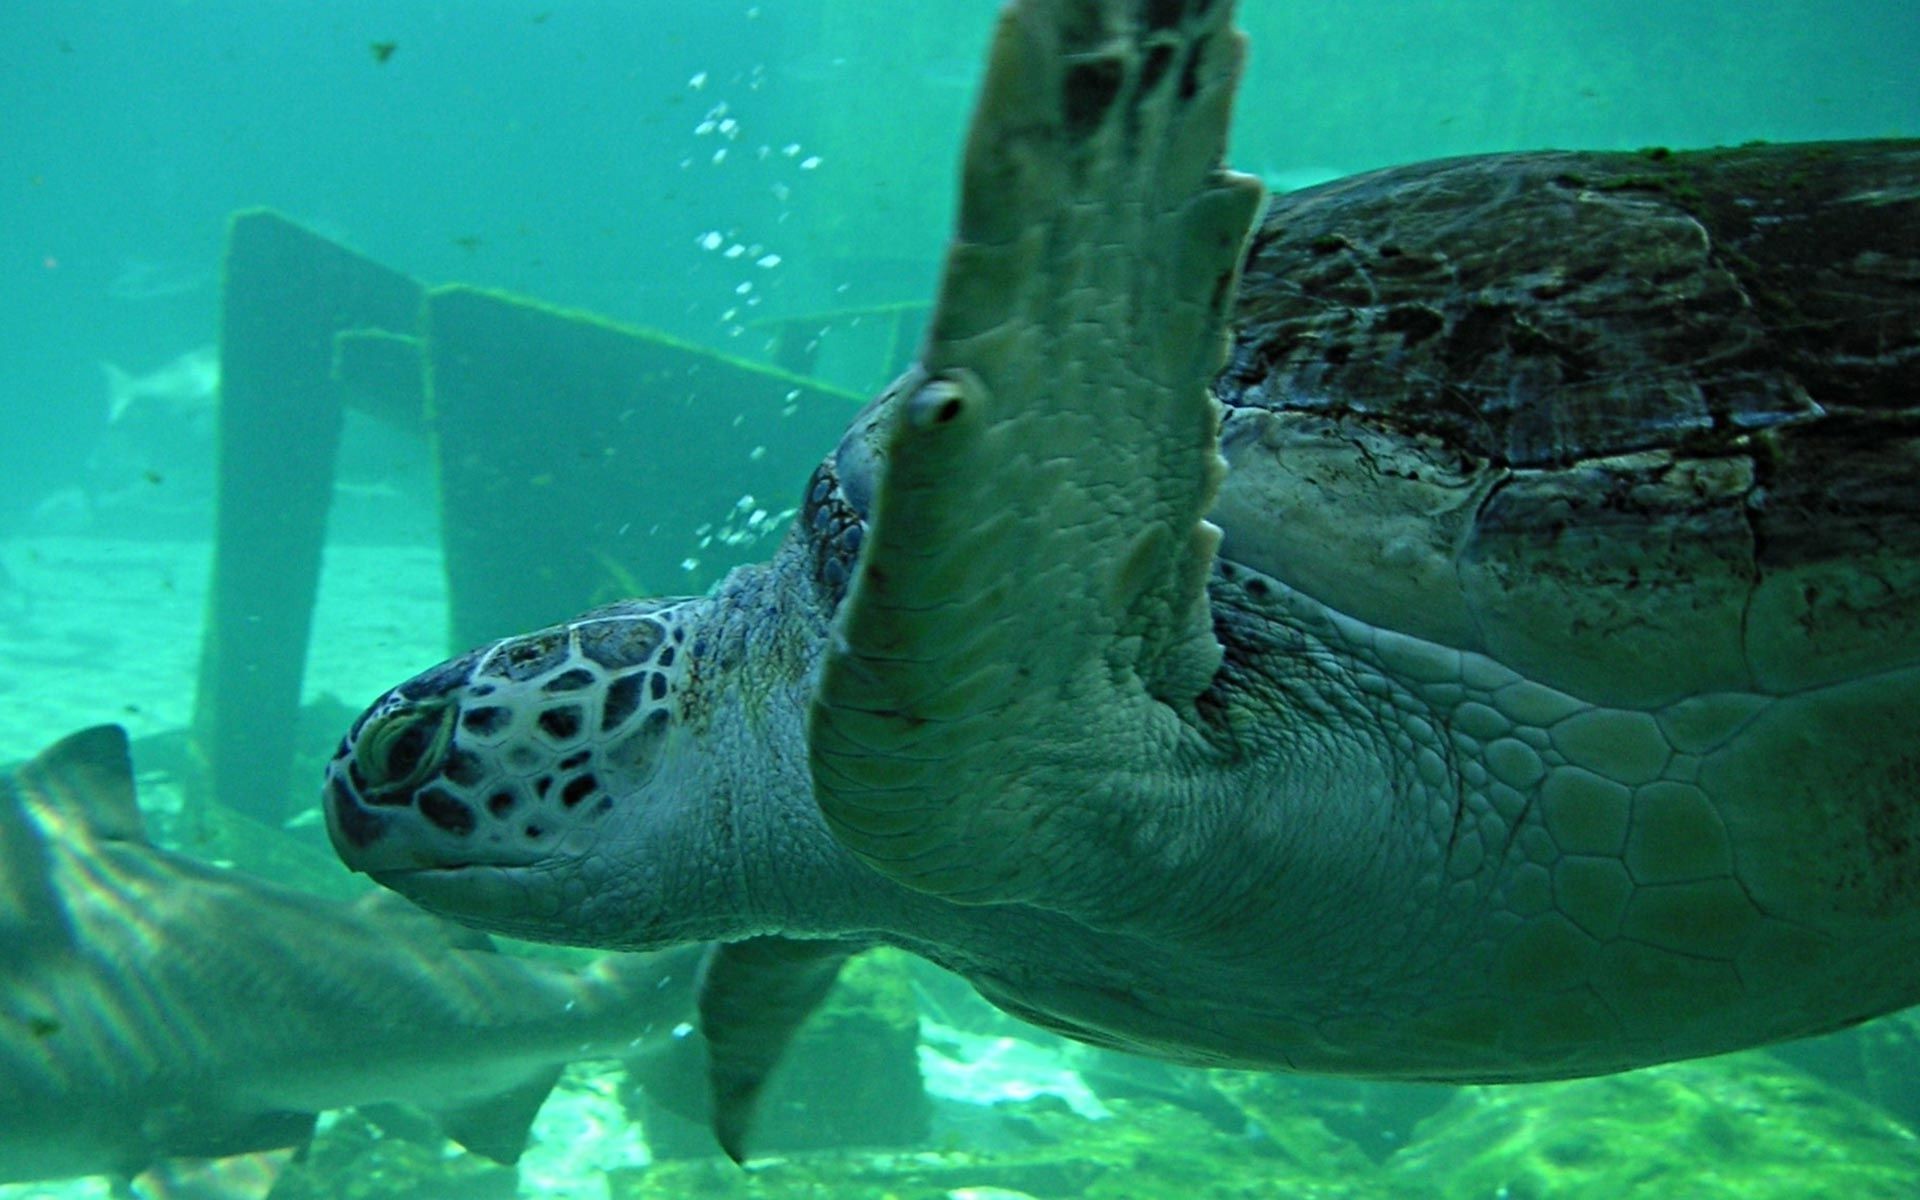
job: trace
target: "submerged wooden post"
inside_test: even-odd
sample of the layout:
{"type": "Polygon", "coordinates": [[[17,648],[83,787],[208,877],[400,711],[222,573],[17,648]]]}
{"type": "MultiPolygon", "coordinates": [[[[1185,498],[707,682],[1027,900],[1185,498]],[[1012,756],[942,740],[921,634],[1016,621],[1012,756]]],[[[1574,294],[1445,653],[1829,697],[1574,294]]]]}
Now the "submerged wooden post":
{"type": "Polygon", "coordinates": [[[446,287],[428,293],[425,322],[429,426],[439,478],[453,650],[564,619],[593,604],[629,595],[670,595],[702,591],[731,565],[767,555],[819,457],[832,447],[863,397],[779,370],[726,356],[662,335],[469,287],[446,287]]]}
{"type": "Polygon", "coordinates": [[[342,397],[333,377],[336,333],[369,328],[411,332],[417,326],[421,289],[416,282],[300,227],[270,211],[238,213],[229,226],[220,333],[221,371],[214,559],[194,718],[195,745],[210,773],[213,798],[263,820],[278,821],[288,813],[296,722],[342,418],[342,397]]]}

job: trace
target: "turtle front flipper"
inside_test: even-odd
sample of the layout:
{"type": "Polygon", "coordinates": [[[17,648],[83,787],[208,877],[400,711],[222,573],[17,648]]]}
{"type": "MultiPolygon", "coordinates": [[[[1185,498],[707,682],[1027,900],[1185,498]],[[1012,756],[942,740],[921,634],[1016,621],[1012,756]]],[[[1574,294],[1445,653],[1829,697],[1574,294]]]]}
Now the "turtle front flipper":
{"type": "Polygon", "coordinates": [[[1112,891],[1081,872],[1090,852],[1063,867],[1064,847],[1134,839],[1165,803],[1168,771],[1196,737],[1189,714],[1220,662],[1204,591],[1218,534],[1204,519],[1221,480],[1216,405],[1207,390],[1227,351],[1225,324],[1246,236],[1261,200],[1259,183],[1221,167],[1231,100],[1245,50],[1226,0],[1019,0],[1002,15],[966,152],[959,224],[919,365],[897,384],[876,448],[881,467],[860,559],[839,613],[810,716],[811,765],[819,805],[837,837],[873,868],[912,888],[964,902],[1028,900],[1100,917],[1112,891]]]}

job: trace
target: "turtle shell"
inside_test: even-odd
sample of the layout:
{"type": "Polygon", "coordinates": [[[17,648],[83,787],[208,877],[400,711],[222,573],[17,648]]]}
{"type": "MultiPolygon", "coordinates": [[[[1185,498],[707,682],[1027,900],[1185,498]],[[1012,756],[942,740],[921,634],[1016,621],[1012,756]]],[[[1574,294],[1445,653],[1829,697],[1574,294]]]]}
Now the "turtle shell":
{"type": "Polygon", "coordinates": [[[1217,387],[1226,409],[1222,446],[1232,470],[1214,515],[1225,531],[1223,553],[1368,623],[1488,654],[1533,678],[1604,704],[1652,705],[1713,691],[1788,692],[1920,658],[1920,141],[1768,146],[1686,153],[1534,153],[1477,157],[1384,170],[1276,198],[1254,238],[1240,293],[1236,346],[1217,387]]]}

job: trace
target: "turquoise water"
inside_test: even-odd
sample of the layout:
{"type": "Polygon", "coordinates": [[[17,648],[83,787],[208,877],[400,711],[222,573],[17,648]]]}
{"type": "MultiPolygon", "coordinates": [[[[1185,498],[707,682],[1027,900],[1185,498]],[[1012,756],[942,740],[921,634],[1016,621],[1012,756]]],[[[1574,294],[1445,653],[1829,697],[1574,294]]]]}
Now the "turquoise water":
{"type": "MultiPolygon", "coordinates": [[[[906,22],[882,21],[857,3],[299,3],[25,0],[0,12],[8,180],[5,317],[18,351],[0,358],[0,393],[36,413],[33,430],[0,444],[1,520],[74,478],[73,451],[100,438],[102,359],[145,371],[213,338],[216,264],[228,212],[270,204],[417,278],[498,286],[726,345],[735,286],[752,281],[764,312],[926,298],[945,231],[958,138],[994,7],[988,0],[922,0],[906,22]],[[698,248],[711,231],[780,254],[781,266],[766,272],[698,248]],[[695,131],[720,104],[739,122],[737,137],[695,131]]],[[[1243,7],[1254,44],[1234,145],[1239,166],[1290,181],[1443,155],[1531,147],[1621,148],[1913,134],[1920,105],[1911,7],[1899,1],[1563,5],[1425,0],[1296,5],[1257,0],[1243,7]]],[[[875,372],[848,367],[849,383],[868,388],[875,372]]]]}
{"type": "MultiPolygon", "coordinates": [[[[541,586],[591,603],[632,584],[663,593],[703,588],[731,563],[764,556],[838,418],[806,426],[736,416],[780,411],[793,382],[704,392],[701,353],[804,372],[809,412],[852,406],[897,368],[934,282],[951,212],[952,171],[995,5],[981,0],[730,0],[402,3],[17,2],[0,8],[0,145],[4,145],[0,384],[0,661],[6,759],[98,720],[130,725],[147,797],[211,805],[184,731],[193,723],[216,487],[212,405],[228,218],[262,205],[423,284],[475,284],[682,340],[664,373],[716,450],[626,424],[589,515],[623,538],[618,552],[541,586]],[[713,494],[620,490],[625,465],[654,452],[710,478],[713,494]]],[[[1007,1070],[1004,1107],[982,1116],[961,1097],[1013,1032],[918,976],[911,996],[940,1014],[922,1065],[947,1088],[921,1159],[802,1155],[749,1176],[705,1162],[662,1167],[524,1177],[525,1194],[863,1195],[1206,1196],[1910,1195],[1920,1190],[1912,1025],[1903,1016],[1819,1045],[1576,1085],[1457,1091],[1171,1072],[1140,1077],[1048,1042],[1007,1070]]],[[[1427,0],[1308,4],[1247,0],[1242,19],[1254,42],[1233,143],[1233,161],[1281,189],[1426,157],[1544,147],[1605,149],[1920,135],[1920,23],[1908,2],[1542,4],[1427,0]]],[[[286,828],[288,857],[325,870],[310,811],[314,765],[348,711],[449,648],[435,469],[417,424],[349,414],[302,700],[325,708],[300,735],[289,794],[249,797],[254,817],[286,828]]],[[[425,1195],[471,1165],[342,1120],[282,1186],[288,1195],[425,1195]]],[[[503,415],[495,433],[521,459],[553,458],[528,484],[576,478],[609,445],[503,415]]],[[[247,859],[185,818],[160,829],[221,858],[247,859]]],[[[547,1135],[557,1159],[591,1140],[564,1122],[547,1135]]]]}

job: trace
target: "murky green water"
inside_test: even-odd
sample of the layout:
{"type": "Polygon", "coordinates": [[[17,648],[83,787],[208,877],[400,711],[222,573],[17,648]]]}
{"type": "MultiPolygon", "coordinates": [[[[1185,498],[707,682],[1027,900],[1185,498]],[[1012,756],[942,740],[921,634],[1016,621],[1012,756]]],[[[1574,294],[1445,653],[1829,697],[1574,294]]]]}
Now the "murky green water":
{"type": "MultiPolygon", "coordinates": [[[[349,891],[312,814],[319,762],[359,705],[449,649],[449,588],[538,589],[564,612],[632,590],[689,592],[770,551],[831,431],[910,354],[951,221],[953,168],[995,6],[985,0],[655,0],[300,3],[19,0],[0,9],[0,138],[7,254],[0,257],[0,416],[0,758],[19,759],[78,727],[115,720],[132,732],[143,798],[164,841],[317,891],[349,891]],[[447,577],[439,549],[451,535],[435,498],[450,477],[481,479],[484,461],[436,462],[407,385],[368,401],[369,376],[346,379],[338,462],[313,466],[304,437],[274,443],[288,478],[330,471],[331,519],[317,593],[258,591],[260,604],[317,604],[298,697],[309,711],[257,709],[258,738],[298,721],[287,793],[242,798],[268,832],[233,832],[194,731],[211,702],[197,691],[209,601],[223,260],[230,214],[262,205],[423,285],[471,284],[649,333],[652,410],[606,399],[590,373],[546,384],[603,406],[590,429],[560,421],[541,385],[498,373],[501,403],[469,439],[496,439],[523,468],[484,528],[515,528],[512,543],[447,577]],[[541,577],[543,532],[514,497],[558,496],[609,535],[597,556],[541,577]],[[657,484],[665,463],[703,485],[657,484]]],[[[576,1068],[542,1118],[519,1174],[449,1150],[431,1124],[332,1116],[277,1196],[536,1196],[1209,1197],[1910,1196],[1920,1192],[1920,1050],[1906,1015],[1819,1043],[1578,1083],[1465,1090],[1177,1071],[1111,1059],[1017,1027],[896,957],[834,1019],[791,1103],[795,1148],[742,1169],[702,1156],[648,1164],[645,1137],[671,1122],[633,1083],[643,1068],[576,1068]],[[845,1064],[892,1034],[931,1098],[874,1093],[845,1064]]],[[[1281,191],[1374,167],[1450,155],[1546,147],[1610,149],[1920,135],[1920,22],[1905,0],[1549,4],[1493,1],[1243,2],[1253,46],[1231,156],[1281,191]]],[[[267,363],[287,380],[345,377],[324,355],[267,363]]],[[[285,538],[239,548],[271,580],[285,538]]],[[[20,1195],[105,1194],[96,1181],[21,1187],[20,1195]]],[[[275,511],[289,496],[265,485],[233,502],[275,511]]]]}

